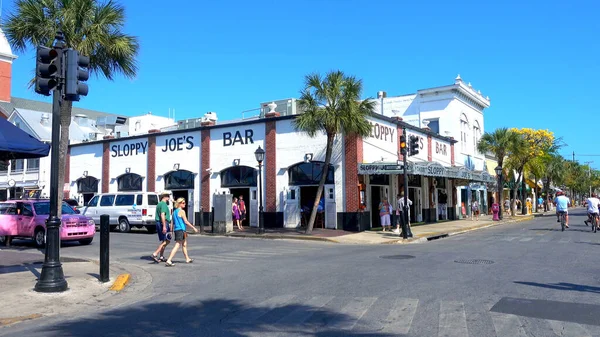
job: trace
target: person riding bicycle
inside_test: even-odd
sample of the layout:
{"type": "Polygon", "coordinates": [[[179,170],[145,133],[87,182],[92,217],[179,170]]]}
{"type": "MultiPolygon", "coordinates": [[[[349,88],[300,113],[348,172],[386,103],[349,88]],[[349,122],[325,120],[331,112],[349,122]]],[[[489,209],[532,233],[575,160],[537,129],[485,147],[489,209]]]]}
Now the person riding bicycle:
{"type": "Polygon", "coordinates": [[[568,214],[568,208],[570,205],[570,201],[568,197],[566,197],[562,191],[559,191],[555,194],[557,195],[555,199],[554,198],[554,203],[556,207],[557,213],[557,222],[561,222],[560,218],[561,214],[565,214],[565,227],[569,229],[568,222],[569,219],[568,214]]]}
{"type": "Polygon", "coordinates": [[[583,221],[587,226],[589,221],[594,222],[592,221],[594,216],[598,217],[600,212],[599,211],[600,199],[597,198],[597,194],[593,192],[591,198],[587,198],[585,202],[587,206],[588,220],[583,221]]]}

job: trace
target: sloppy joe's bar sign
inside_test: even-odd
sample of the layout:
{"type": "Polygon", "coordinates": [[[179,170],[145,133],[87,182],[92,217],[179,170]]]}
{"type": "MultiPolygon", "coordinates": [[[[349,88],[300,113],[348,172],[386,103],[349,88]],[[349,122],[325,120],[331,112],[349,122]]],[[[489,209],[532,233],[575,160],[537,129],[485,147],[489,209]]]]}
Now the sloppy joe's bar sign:
{"type": "Polygon", "coordinates": [[[370,137],[373,138],[380,140],[392,142],[393,143],[395,139],[395,134],[396,128],[393,128],[389,126],[376,122],[370,122],[371,126],[371,130],[370,137]]]}
{"type": "MultiPolygon", "coordinates": [[[[147,153],[148,145],[148,141],[137,141],[139,142],[134,142],[122,144],[116,144],[111,146],[111,157],[123,157],[134,156],[147,153]]],[[[194,147],[194,136],[177,136],[165,139],[165,143],[160,145],[162,152],[171,152],[180,151],[185,149],[189,150],[194,147]]]]}

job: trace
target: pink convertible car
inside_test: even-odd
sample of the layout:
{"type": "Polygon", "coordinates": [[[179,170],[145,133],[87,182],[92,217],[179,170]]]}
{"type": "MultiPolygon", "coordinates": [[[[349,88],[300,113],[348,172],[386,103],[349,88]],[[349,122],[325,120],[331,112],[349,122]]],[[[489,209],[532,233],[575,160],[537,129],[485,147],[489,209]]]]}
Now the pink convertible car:
{"type": "MultiPolygon", "coordinates": [[[[46,231],[46,223],[49,213],[50,203],[48,199],[40,200],[13,200],[0,202],[0,237],[7,236],[22,238],[30,238],[34,240],[37,247],[43,247],[45,243],[46,231]]],[[[79,241],[80,244],[85,245],[92,243],[96,231],[94,222],[91,218],[76,213],[67,203],[63,202],[62,207],[62,224],[60,230],[60,237],[61,241],[79,241]]]]}

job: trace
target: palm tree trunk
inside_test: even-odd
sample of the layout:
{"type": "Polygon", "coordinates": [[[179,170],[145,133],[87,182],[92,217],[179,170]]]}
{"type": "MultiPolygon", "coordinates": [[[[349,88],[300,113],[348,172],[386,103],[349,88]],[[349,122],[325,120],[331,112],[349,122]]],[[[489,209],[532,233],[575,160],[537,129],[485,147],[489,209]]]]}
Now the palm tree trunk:
{"type": "Polygon", "coordinates": [[[517,196],[518,183],[515,182],[515,183],[512,190],[513,194],[513,196],[512,200],[510,204],[511,210],[510,208],[511,214],[511,216],[515,217],[515,212],[517,196]]]}
{"type": "Polygon", "coordinates": [[[325,182],[327,178],[329,165],[331,160],[334,135],[327,134],[327,141],[325,161],[322,175],[317,191],[314,204],[306,231],[306,234],[311,234],[314,227],[314,222],[315,222],[319,204],[323,191],[325,182]]]}
{"type": "Polygon", "coordinates": [[[62,204],[64,193],[64,188],[66,165],[66,159],[68,150],[69,138],[69,130],[71,122],[72,101],[63,100],[60,111],[60,122],[61,128],[60,133],[59,152],[58,185],[58,208],[57,213],[59,217],[61,216],[62,204]]]}

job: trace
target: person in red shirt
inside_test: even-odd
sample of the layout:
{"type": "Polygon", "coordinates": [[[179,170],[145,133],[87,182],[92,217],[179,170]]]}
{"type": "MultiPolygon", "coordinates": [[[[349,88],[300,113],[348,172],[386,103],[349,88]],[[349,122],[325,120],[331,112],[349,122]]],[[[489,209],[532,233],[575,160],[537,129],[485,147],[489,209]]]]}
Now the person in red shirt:
{"type": "Polygon", "coordinates": [[[242,227],[243,227],[243,223],[246,219],[246,213],[247,211],[244,200],[243,199],[243,195],[240,195],[239,198],[239,204],[240,220],[239,220],[242,227]]]}

